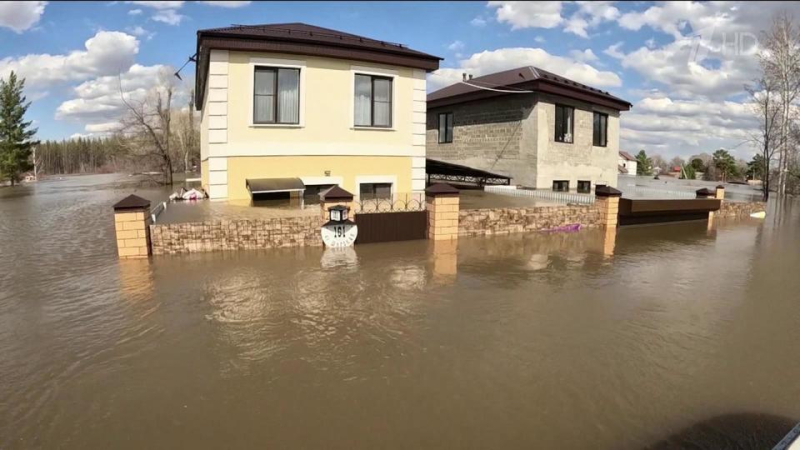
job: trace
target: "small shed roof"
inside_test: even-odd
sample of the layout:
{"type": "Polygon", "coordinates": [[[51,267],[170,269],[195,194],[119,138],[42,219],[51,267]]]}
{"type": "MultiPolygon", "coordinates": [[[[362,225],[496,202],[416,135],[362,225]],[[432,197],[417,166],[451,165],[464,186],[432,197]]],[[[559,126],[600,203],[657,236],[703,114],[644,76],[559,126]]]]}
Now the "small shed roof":
{"type": "Polygon", "coordinates": [[[246,179],[246,185],[251,194],[258,194],[284,192],[303,191],[305,190],[305,186],[300,178],[265,178],[261,179],[246,179]]]}
{"type": "Polygon", "coordinates": [[[636,161],[636,160],[633,156],[628,153],[624,151],[619,151],[619,156],[628,161],[636,161]]]}

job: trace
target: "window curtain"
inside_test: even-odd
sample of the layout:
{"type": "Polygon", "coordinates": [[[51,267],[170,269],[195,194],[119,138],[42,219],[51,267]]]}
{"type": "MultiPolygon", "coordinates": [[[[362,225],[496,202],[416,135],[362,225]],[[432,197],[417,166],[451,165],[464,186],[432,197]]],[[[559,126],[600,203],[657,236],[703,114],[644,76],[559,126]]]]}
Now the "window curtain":
{"type": "Polygon", "coordinates": [[[374,126],[380,126],[387,127],[391,126],[391,99],[392,95],[391,90],[392,87],[391,80],[375,78],[373,82],[374,84],[374,126]]]}
{"type": "Polygon", "coordinates": [[[454,119],[454,115],[453,113],[449,113],[448,115],[447,113],[446,124],[446,136],[447,142],[453,142],[453,129],[454,125],[453,123],[454,119]]]}
{"type": "Polygon", "coordinates": [[[372,98],[371,76],[355,75],[355,97],[354,101],[355,111],[355,125],[360,126],[372,126],[371,119],[372,112],[371,108],[372,98]]]}
{"type": "Polygon", "coordinates": [[[254,123],[271,123],[275,121],[274,112],[274,105],[275,97],[274,93],[275,79],[275,71],[271,70],[256,70],[255,74],[254,99],[254,123]]]}
{"type": "Polygon", "coordinates": [[[279,69],[278,74],[278,122],[283,123],[299,123],[299,70],[295,69],[279,69]]]}

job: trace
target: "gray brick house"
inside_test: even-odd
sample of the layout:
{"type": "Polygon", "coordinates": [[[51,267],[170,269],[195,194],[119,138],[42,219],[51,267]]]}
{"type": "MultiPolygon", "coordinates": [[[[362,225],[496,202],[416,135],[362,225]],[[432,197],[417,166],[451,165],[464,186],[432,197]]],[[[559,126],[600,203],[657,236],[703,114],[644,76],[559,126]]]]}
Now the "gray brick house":
{"type": "Polygon", "coordinates": [[[427,100],[426,148],[428,158],[459,164],[511,177],[513,184],[540,189],[588,191],[598,184],[617,185],[620,112],[630,110],[631,104],[606,92],[584,85],[534,67],[523,67],[476,78],[471,78],[429,94],[427,100]]]}

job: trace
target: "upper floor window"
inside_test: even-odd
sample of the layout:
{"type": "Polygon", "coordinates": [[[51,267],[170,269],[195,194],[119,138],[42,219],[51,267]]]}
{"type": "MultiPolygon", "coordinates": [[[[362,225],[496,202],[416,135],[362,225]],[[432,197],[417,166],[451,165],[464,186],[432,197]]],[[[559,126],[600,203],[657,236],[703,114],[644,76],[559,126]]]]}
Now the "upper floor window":
{"type": "Polygon", "coordinates": [[[569,106],[561,105],[556,104],[555,107],[555,141],[560,142],[569,143],[573,143],[574,123],[574,108],[569,106]]]}
{"type": "Polygon", "coordinates": [[[609,115],[597,112],[594,112],[593,121],[593,146],[607,147],[607,134],[608,116],[609,115]]]}
{"type": "Polygon", "coordinates": [[[253,124],[299,124],[300,92],[300,70],[291,68],[281,68],[256,66],[254,72],[253,124]]]}
{"type": "Polygon", "coordinates": [[[355,74],[355,97],[354,101],[355,109],[355,118],[354,122],[355,126],[364,127],[375,127],[390,128],[392,125],[392,87],[393,79],[389,77],[355,74]]]}
{"type": "Polygon", "coordinates": [[[438,114],[439,143],[453,143],[453,112],[448,113],[442,113],[438,114]]]}

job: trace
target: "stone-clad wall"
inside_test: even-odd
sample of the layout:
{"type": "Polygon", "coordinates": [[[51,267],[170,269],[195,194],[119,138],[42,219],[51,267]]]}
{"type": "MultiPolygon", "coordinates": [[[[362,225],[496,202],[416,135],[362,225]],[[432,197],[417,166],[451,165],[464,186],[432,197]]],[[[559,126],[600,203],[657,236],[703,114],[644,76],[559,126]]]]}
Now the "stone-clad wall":
{"type": "Polygon", "coordinates": [[[459,235],[466,236],[488,235],[521,232],[551,230],[576,224],[580,224],[582,228],[591,228],[603,226],[603,216],[598,204],[589,205],[550,206],[544,207],[484,209],[461,210],[459,214],[459,235]]]}
{"type": "Polygon", "coordinates": [[[167,255],[198,252],[240,250],[301,246],[322,246],[320,231],[322,219],[319,215],[310,216],[259,220],[235,220],[210,222],[151,225],[152,251],[154,255],[167,255]]]}
{"type": "Polygon", "coordinates": [[[723,200],[719,211],[715,213],[716,218],[727,218],[746,217],[753,213],[766,211],[766,203],[762,202],[737,202],[725,201],[723,200]]]}

